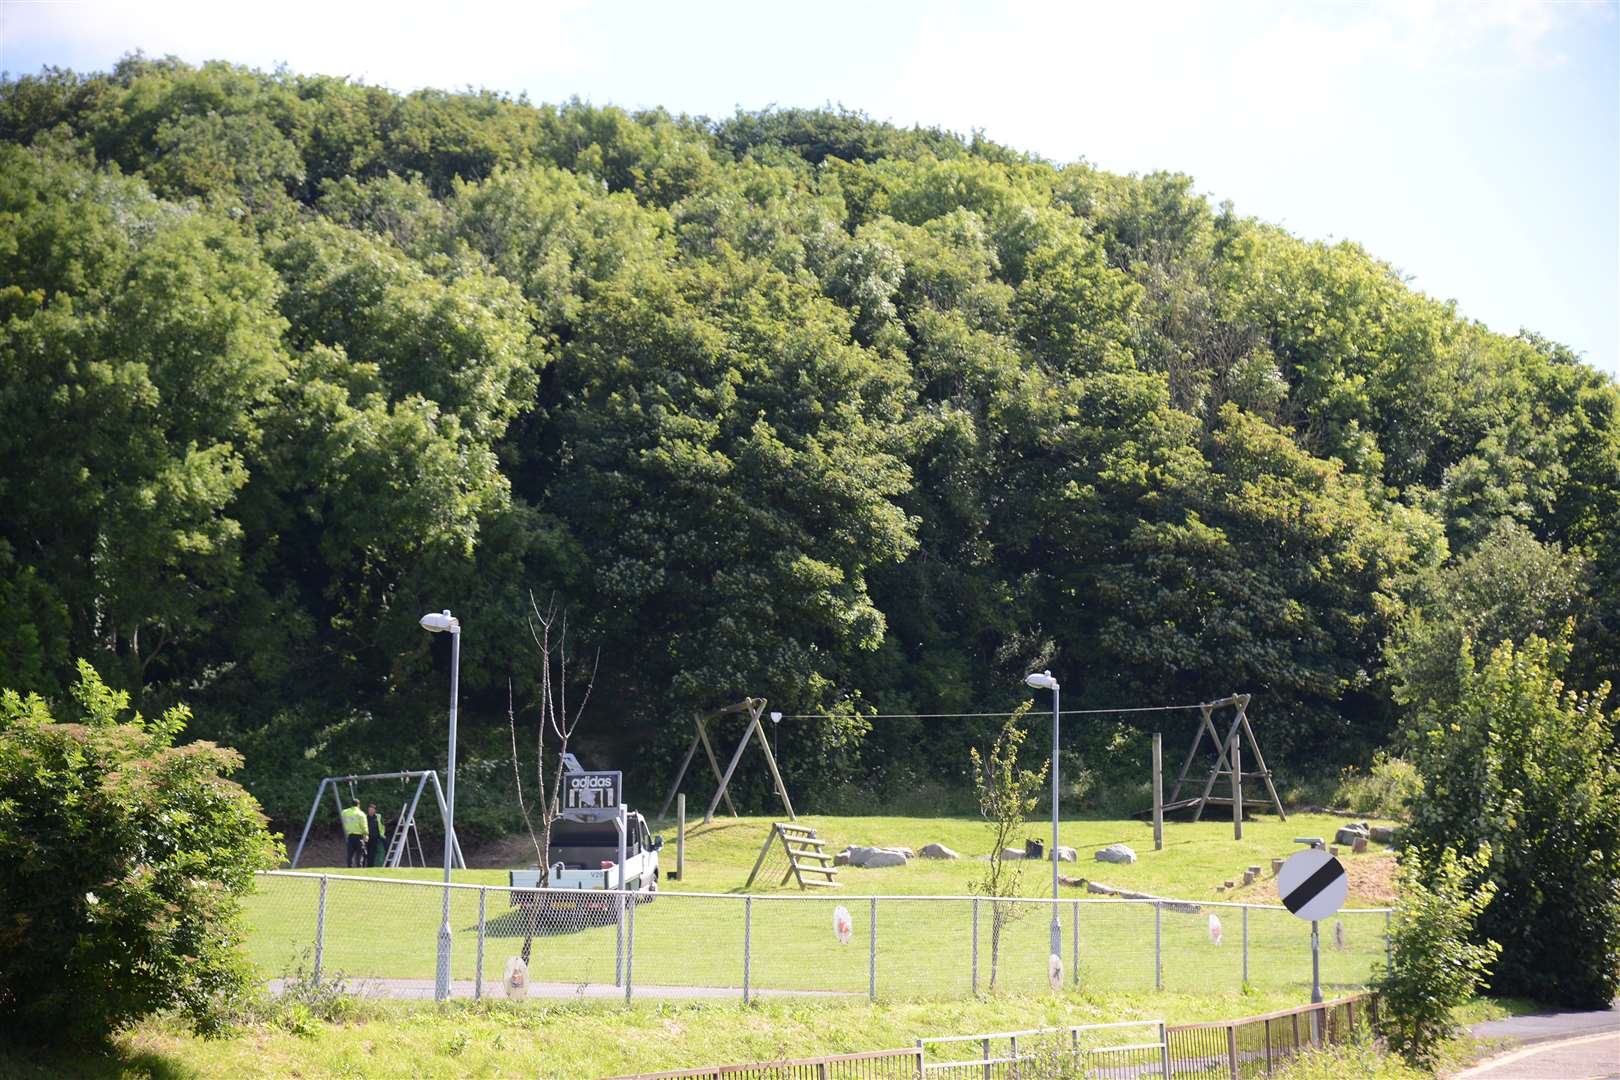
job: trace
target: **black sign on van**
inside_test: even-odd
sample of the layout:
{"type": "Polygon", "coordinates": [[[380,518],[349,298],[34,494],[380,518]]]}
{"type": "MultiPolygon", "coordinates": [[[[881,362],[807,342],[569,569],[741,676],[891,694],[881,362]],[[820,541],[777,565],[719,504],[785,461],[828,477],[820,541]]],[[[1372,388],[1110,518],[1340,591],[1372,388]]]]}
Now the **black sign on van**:
{"type": "Polygon", "coordinates": [[[621,805],[622,775],[621,771],[596,771],[565,774],[563,778],[563,811],[596,810],[615,810],[621,805]]]}

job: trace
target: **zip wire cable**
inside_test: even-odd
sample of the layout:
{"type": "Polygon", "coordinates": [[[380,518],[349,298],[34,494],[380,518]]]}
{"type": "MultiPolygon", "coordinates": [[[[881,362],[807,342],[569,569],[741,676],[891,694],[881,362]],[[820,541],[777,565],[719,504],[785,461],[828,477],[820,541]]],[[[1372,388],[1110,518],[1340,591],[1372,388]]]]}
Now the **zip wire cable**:
{"type": "MultiPolygon", "coordinates": [[[[1202,704],[1137,707],[1124,707],[1072,710],[1060,710],[1059,715],[1064,716],[1157,712],[1193,710],[1204,708],[1202,704]]],[[[998,712],[910,714],[852,714],[863,719],[925,719],[968,718],[1004,718],[1014,714],[1010,711],[998,712]]],[[[802,714],[784,714],[783,719],[824,719],[830,714],[823,712],[802,714]]]]}

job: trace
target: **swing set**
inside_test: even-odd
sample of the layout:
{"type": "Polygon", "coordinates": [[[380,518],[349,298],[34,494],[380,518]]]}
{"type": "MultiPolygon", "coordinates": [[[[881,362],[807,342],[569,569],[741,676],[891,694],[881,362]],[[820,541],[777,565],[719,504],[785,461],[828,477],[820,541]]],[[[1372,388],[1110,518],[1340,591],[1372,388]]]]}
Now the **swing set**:
{"type": "MultiPolygon", "coordinates": [[[[415,818],[421,798],[430,783],[441,814],[441,823],[448,818],[445,799],[436,770],[331,776],[321,779],[299,842],[290,862],[290,869],[296,869],[328,786],[330,786],[335,806],[340,816],[343,808],[340,787],[347,783],[351,799],[357,797],[356,783],[398,779],[407,797],[390,833],[384,866],[395,869],[403,865],[427,866],[415,818]],[[418,780],[413,792],[407,784],[410,779],[418,780]],[[411,847],[414,842],[414,864],[411,847]]],[[[458,838],[451,830],[452,861],[457,868],[466,869],[458,838]]]]}

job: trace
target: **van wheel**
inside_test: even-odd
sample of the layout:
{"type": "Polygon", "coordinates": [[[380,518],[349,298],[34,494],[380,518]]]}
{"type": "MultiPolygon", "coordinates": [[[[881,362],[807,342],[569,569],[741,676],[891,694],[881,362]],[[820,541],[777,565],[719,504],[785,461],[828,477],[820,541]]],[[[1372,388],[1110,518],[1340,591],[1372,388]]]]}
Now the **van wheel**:
{"type": "Polygon", "coordinates": [[[650,904],[655,900],[658,887],[659,871],[654,869],[651,880],[640,892],[637,898],[637,902],[643,904],[650,904]]]}

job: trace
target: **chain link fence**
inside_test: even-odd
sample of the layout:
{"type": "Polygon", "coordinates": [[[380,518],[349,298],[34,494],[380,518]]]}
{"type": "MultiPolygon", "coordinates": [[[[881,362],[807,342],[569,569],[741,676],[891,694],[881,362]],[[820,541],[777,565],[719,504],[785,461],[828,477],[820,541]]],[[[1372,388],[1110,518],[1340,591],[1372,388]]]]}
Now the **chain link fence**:
{"type": "MultiPolygon", "coordinates": [[[[1090,990],[1206,992],[1219,987],[1310,991],[1310,927],[1278,906],[1120,899],[1002,900],[968,897],[701,894],[542,890],[277,871],[261,874],[245,906],[248,953],[267,976],[342,976],[378,994],[431,997],[447,893],[452,992],[463,997],[499,993],[509,958],[526,955],[530,996],[754,996],[788,992],[947,999],[995,989],[1031,993],[1058,984],[1090,990]],[[1055,909],[1064,952],[1054,971],[1049,932],[1055,909]]],[[[1320,960],[1324,993],[1344,993],[1364,986],[1387,949],[1388,909],[1346,910],[1322,925],[1320,960]]]]}

